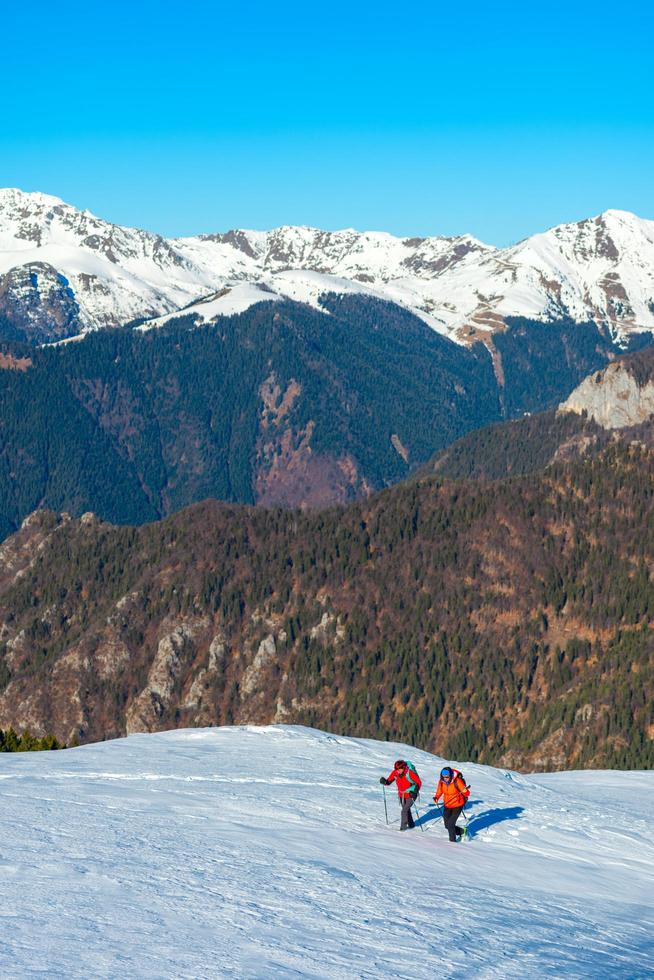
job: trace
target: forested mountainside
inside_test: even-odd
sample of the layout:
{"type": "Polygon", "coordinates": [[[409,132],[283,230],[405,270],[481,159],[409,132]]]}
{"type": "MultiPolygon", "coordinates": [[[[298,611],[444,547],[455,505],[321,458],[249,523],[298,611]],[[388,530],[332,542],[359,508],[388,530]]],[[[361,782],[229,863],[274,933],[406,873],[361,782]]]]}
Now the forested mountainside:
{"type": "Polygon", "coordinates": [[[619,357],[605,368],[588,376],[571,394],[558,409],[480,428],[469,433],[453,443],[417,472],[416,478],[435,474],[453,479],[468,478],[491,480],[537,472],[553,462],[585,455],[596,455],[614,441],[635,442],[654,448],[654,348],[647,348],[635,353],[619,357]]]}
{"type": "Polygon", "coordinates": [[[90,509],[111,521],[136,523],[151,520],[207,497],[236,501],[318,506],[345,500],[395,481],[461,433],[499,415],[499,403],[491,359],[484,347],[469,351],[436,334],[415,317],[389,304],[376,302],[372,307],[334,298],[331,315],[300,304],[260,304],[247,312],[199,330],[183,322],[154,331],[103,331],[78,342],[32,351],[14,349],[14,359],[0,374],[0,510],[4,535],[16,527],[27,513],[42,505],[78,515],[90,509]]]}
{"type": "Polygon", "coordinates": [[[645,440],[651,444],[652,427],[648,424],[617,433],[606,430],[584,416],[552,410],[510,421],[494,424],[470,432],[444,450],[415,474],[415,480],[432,475],[453,479],[476,479],[492,481],[513,476],[523,476],[541,471],[554,462],[586,455],[596,455],[616,440],[628,443],[631,438],[645,440]]]}
{"type": "Polygon", "coordinates": [[[77,521],[39,511],[0,548],[1,728],[52,733],[62,742],[108,738],[135,731],[207,724],[293,722],[359,735],[400,739],[444,754],[525,769],[651,766],[654,762],[654,586],[654,454],[645,448],[617,443],[595,457],[552,466],[543,474],[488,483],[430,479],[398,486],[346,507],[307,513],[204,502],[157,523],[135,528],[109,526],[88,515],[77,521]]]}
{"type": "Polygon", "coordinates": [[[129,329],[97,332],[80,341],[38,349],[6,343],[0,351],[0,536],[11,533],[34,508],[46,507],[78,516],[89,510],[112,522],[138,523],[156,519],[206,497],[249,503],[320,506],[346,501],[398,481],[466,432],[499,419],[557,405],[585,375],[604,366],[616,348],[594,325],[564,321],[545,325],[517,319],[487,347],[480,342],[469,348],[454,344],[399,307],[366,297],[324,297],[325,312],[297,303],[264,303],[201,328],[184,317],[155,331],[129,329]]]}

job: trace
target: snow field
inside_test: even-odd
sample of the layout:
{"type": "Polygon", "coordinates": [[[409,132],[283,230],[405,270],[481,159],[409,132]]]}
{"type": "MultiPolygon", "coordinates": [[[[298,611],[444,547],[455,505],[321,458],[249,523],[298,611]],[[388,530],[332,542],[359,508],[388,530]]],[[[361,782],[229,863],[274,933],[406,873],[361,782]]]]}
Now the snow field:
{"type": "Polygon", "coordinates": [[[642,978],[654,976],[654,848],[649,815],[654,805],[654,773],[581,772],[526,776],[469,764],[460,765],[472,786],[469,841],[451,845],[430,801],[443,760],[409,747],[334,736],[300,727],[246,727],[145,734],[62,752],[2,755],[0,773],[2,836],[0,850],[0,977],[371,978],[493,977],[642,978]],[[423,779],[421,830],[397,834],[399,811],[393,786],[386,789],[392,828],[385,825],[380,777],[403,755],[416,764],[423,779]]]}
{"type": "Polygon", "coordinates": [[[591,319],[608,322],[616,337],[624,340],[631,332],[654,328],[654,222],[623,211],[609,210],[593,219],[561,225],[504,249],[485,245],[467,234],[459,237],[397,238],[385,232],[325,231],[316,228],[283,226],[268,232],[237,230],[226,234],[167,239],[145,231],[114,225],[47,195],[24,193],[15,189],[0,189],[0,276],[19,266],[38,261],[52,266],[67,279],[79,304],[85,330],[128,322],[138,317],[154,318],[153,327],[192,304],[199,321],[243,311],[261,299],[261,285],[280,298],[289,298],[321,309],[320,298],[325,292],[360,293],[392,301],[412,311],[435,330],[462,344],[460,329],[471,326],[491,334],[499,317],[524,316],[547,320],[568,316],[581,322],[591,319]],[[202,299],[226,288],[231,292],[211,309],[202,299]]]}

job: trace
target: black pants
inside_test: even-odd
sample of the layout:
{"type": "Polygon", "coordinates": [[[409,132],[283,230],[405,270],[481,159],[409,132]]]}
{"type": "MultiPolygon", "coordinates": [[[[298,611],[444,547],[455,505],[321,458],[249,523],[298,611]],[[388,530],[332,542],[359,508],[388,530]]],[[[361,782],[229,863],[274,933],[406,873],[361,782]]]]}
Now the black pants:
{"type": "Polygon", "coordinates": [[[448,831],[450,841],[455,842],[459,836],[463,833],[462,829],[456,826],[456,822],[463,809],[462,805],[461,807],[450,808],[443,806],[443,819],[445,826],[448,831]]]}
{"type": "Polygon", "coordinates": [[[401,810],[401,828],[405,829],[407,828],[412,829],[414,826],[413,816],[411,811],[414,801],[412,797],[400,798],[401,810]]]}

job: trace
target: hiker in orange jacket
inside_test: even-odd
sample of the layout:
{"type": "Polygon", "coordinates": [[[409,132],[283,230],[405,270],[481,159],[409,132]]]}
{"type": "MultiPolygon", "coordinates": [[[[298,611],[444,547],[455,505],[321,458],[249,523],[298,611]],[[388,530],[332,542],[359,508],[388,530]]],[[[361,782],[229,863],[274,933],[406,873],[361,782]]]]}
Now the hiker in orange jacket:
{"type": "Polygon", "coordinates": [[[443,820],[448,833],[450,842],[456,842],[463,833],[463,829],[457,826],[456,822],[462,811],[469,796],[470,792],[460,772],[450,767],[443,767],[440,776],[433,802],[438,803],[442,795],[443,799],[443,820]]]}
{"type": "Polygon", "coordinates": [[[380,777],[380,784],[389,785],[395,781],[401,806],[401,821],[400,830],[413,829],[415,825],[411,809],[419,793],[422,783],[418,773],[403,760],[397,760],[389,777],[380,777]]]}

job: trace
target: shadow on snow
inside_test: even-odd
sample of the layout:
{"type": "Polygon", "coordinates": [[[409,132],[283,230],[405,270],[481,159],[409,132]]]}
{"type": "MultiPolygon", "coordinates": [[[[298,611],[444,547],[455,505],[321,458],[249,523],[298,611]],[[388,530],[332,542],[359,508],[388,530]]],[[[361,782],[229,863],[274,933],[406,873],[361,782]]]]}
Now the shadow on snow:
{"type": "Polygon", "coordinates": [[[470,820],[468,828],[468,835],[471,839],[480,831],[497,824],[509,820],[516,820],[522,813],[524,808],[520,806],[513,806],[509,807],[499,807],[487,810],[477,815],[475,814],[470,820]]]}
{"type": "MultiPolygon", "coordinates": [[[[468,818],[468,835],[471,839],[479,832],[504,821],[517,819],[524,810],[522,806],[512,806],[508,807],[497,807],[478,813],[472,813],[468,818]]],[[[424,826],[434,821],[442,820],[442,808],[433,804],[429,804],[427,809],[420,807],[420,817],[416,822],[416,826],[424,826]]],[[[462,816],[459,822],[459,826],[466,826],[462,816]]],[[[483,802],[479,800],[470,801],[470,805],[483,802]]]]}

